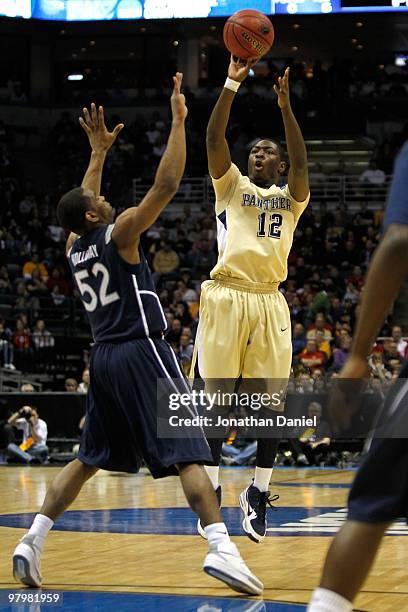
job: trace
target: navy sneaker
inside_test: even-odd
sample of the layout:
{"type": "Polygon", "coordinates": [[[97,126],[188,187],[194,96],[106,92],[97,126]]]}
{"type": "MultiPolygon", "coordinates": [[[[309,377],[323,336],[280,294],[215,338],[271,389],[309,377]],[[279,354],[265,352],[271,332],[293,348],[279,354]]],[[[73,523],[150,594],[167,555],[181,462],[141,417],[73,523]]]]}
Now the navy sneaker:
{"type": "Polygon", "coordinates": [[[273,508],[272,502],[277,500],[280,495],[275,495],[271,497],[269,492],[262,492],[252,484],[241,493],[239,499],[241,508],[244,514],[244,518],[242,524],[244,530],[247,536],[254,542],[259,543],[263,540],[266,534],[267,523],[266,516],[266,504],[273,508]]]}

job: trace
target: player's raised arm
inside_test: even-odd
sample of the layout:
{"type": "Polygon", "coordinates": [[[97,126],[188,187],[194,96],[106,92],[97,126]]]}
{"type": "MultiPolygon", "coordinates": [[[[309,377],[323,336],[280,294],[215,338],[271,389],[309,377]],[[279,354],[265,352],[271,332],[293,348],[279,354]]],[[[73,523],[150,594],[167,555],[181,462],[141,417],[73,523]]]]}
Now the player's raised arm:
{"type": "Polygon", "coordinates": [[[255,60],[248,60],[245,64],[241,63],[231,55],[230,64],[228,70],[228,78],[223,88],[211,115],[207,128],[206,140],[209,172],[212,177],[217,179],[223,176],[227,171],[231,165],[231,159],[229,147],[226,138],[226,130],[230,115],[231,107],[241,82],[246,78],[252,65],[257,61],[255,60]]]}
{"type": "Polygon", "coordinates": [[[278,85],[274,85],[274,90],[278,97],[278,103],[281,110],[284,124],[287,149],[289,158],[290,165],[288,179],[288,184],[291,195],[297,202],[303,202],[307,197],[309,193],[309,184],[308,169],[307,152],[304,140],[298,123],[293,113],[290,102],[289,91],[289,75],[290,69],[286,68],[284,76],[278,78],[278,85]]]}
{"type": "Polygon", "coordinates": [[[139,235],[153,224],[164,208],[171,200],[177,191],[185,169],[186,155],[185,121],[188,111],[185,102],[185,96],[181,93],[182,73],[178,73],[173,77],[174,87],[171,98],[172,118],[172,125],[166,149],[158,167],[153,185],[141,202],[137,207],[132,207],[123,212],[116,221],[112,236],[119,249],[129,249],[133,252],[137,251],[139,235]]]}
{"type": "Polygon", "coordinates": [[[90,162],[81,184],[81,188],[92,190],[96,197],[100,195],[102,172],[107,153],[115,141],[119,133],[125,125],[121,123],[116,126],[112,132],[108,131],[105,124],[103,107],[100,105],[97,111],[96,105],[92,102],[90,114],[86,107],[83,108],[84,117],[79,117],[79,123],[84,130],[88,137],[91,148],[91,155],[90,162]]]}
{"type": "MultiPolygon", "coordinates": [[[[115,141],[119,133],[125,126],[121,123],[116,126],[112,132],[108,131],[105,124],[103,107],[100,105],[97,111],[96,105],[92,102],[90,113],[85,106],[83,112],[84,117],[79,117],[79,122],[88,137],[91,149],[91,154],[89,164],[81,184],[81,188],[93,191],[96,197],[100,195],[103,168],[107,153],[115,141]]],[[[69,251],[78,236],[72,232],[67,239],[66,250],[69,251]]]]}

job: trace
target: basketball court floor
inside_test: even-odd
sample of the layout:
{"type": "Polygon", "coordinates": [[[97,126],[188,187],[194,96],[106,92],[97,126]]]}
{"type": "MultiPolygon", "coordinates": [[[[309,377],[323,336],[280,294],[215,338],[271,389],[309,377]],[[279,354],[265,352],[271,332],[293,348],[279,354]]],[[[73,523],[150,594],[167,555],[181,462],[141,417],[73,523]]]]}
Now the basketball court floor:
{"type": "MultiPolygon", "coordinates": [[[[85,487],[73,506],[56,524],[48,538],[43,557],[43,594],[58,593],[60,598],[56,610],[123,610],[181,612],[293,612],[303,610],[318,579],[323,559],[332,537],[345,519],[347,493],[354,474],[354,470],[277,468],[274,472],[272,492],[280,495],[276,510],[268,510],[269,535],[262,544],[255,544],[242,536],[240,512],[237,501],[239,492],[251,482],[253,470],[246,468],[225,468],[221,470],[224,516],[230,532],[251,569],[263,580],[265,587],[263,598],[240,596],[202,572],[201,567],[206,551],[206,544],[196,533],[196,517],[186,505],[177,477],[155,481],[144,471],[137,475],[100,472],[85,487]]],[[[8,604],[10,591],[28,594],[37,591],[18,588],[11,574],[11,556],[16,543],[30,524],[43,499],[47,486],[60,467],[11,467],[0,467],[0,610],[49,610],[49,605],[8,604]]],[[[404,521],[393,525],[386,537],[370,577],[356,601],[356,608],[365,611],[408,611],[408,529],[404,521]]]]}

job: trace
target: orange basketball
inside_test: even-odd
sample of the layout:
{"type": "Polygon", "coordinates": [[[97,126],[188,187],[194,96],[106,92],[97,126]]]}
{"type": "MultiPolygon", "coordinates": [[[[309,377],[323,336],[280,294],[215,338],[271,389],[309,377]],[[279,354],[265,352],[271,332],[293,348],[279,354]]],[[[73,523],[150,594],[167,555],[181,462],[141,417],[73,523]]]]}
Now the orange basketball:
{"type": "Polygon", "coordinates": [[[251,58],[259,58],[266,54],[272,46],[274,41],[274,28],[269,18],[259,11],[250,9],[237,11],[226,21],[223,32],[224,43],[229,51],[235,56],[243,60],[251,58]]]}

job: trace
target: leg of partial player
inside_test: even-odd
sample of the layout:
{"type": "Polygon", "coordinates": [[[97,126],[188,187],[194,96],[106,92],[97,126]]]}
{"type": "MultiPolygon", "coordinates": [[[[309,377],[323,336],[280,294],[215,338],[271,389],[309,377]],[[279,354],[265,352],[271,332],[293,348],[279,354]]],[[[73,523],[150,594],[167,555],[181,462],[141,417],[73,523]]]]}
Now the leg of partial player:
{"type": "Polygon", "coordinates": [[[178,466],[181,483],[187,500],[192,510],[198,514],[209,544],[209,551],[205,558],[203,568],[208,574],[224,582],[236,591],[256,595],[260,594],[263,589],[262,583],[249,569],[241,557],[235,545],[230,540],[227,528],[222,519],[216,495],[204,467],[196,464],[180,464],[178,466]]]}
{"type": "MultiPolygon", "coordinates": [[[[216,494],[219,508],[221,508],[222,490],[219,481],[219,467],[221,456],[223,442],[227,433],[227,429],[222,426],[217,429],[215,426],[211,428],[211,434],[207,439],[211,452],[213,460],[211,463],[205,465],[205,469],[216,494]],[[213,437],[216,433],[218,437],[213,437]]],[[[231,407],[214,405],[212,412],[213,418],[226,417],[231,407]]],[[[206,534],[199,518],[197,525],[197,529],[199,534],[206,540],[206,534]]]]}
{"type": "Polygon", "coordinates": [[[95,474],[98,468],[86,465],[76,459],[61,470],[51,484],[47,491],[45,499],[40,511],[35,517],[29,532],[21,539],[13,554],[13,572],[15,579],[26,585],[40,587],[42,581],[40,565],[41,555],[47,534],[52,527],[56,518],[62,514],[76,498],[86,481],[95,474]]]}
{"type": "Polygon", "coordinates": [[[266,534],[267,523],[266,516],[266,505],[277,499],[277,497],[271,498],[269,492],[269,486],[272,475],[275,460],[280,441],[278,438],[263,438],[258,440],[257,449],[257,457],[253,484],[249,485],[240,495],[239,501],[244,514],[244,517],[242,525],[245,532],[250,539],[258,543],[262,541],[266,534]]]}
{"type": "Polygon", "coordinates": [[[314,592],[307,612],[351,612],[353,607],[352,603],[363,584],[373,563],[384,533],[390,523],[365,523],[354,521],[347,521],[334,539],[327,554],[320,585],[314,592]]]}

